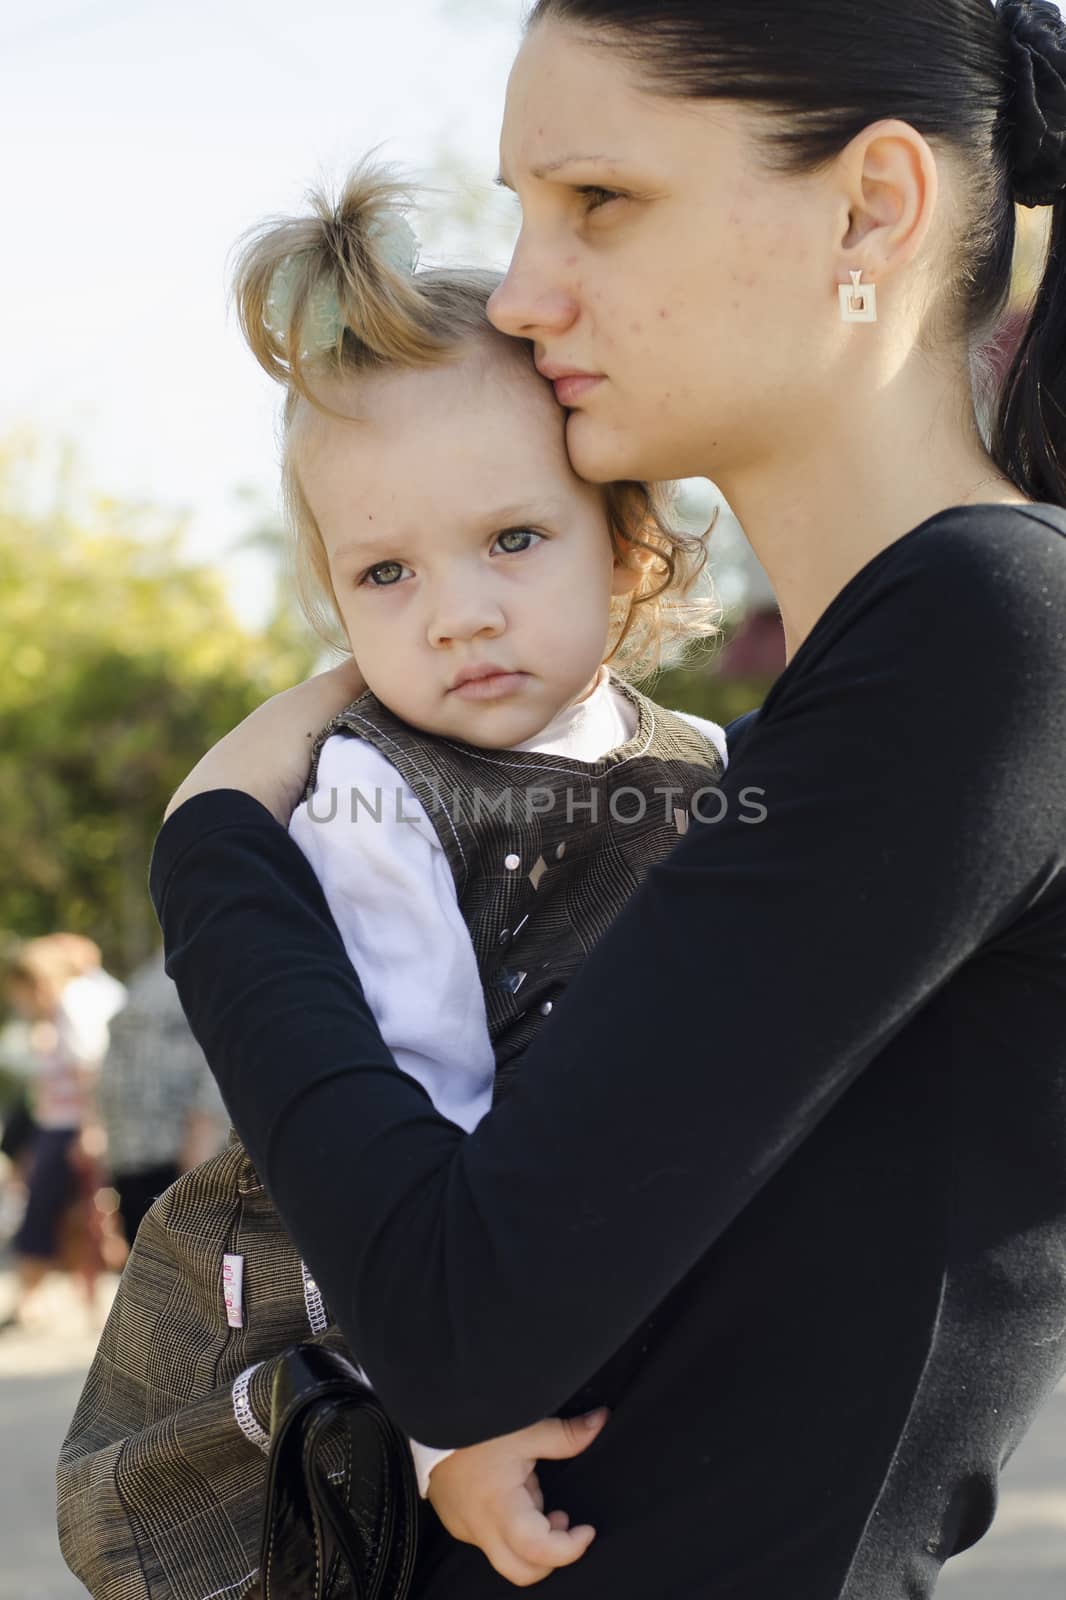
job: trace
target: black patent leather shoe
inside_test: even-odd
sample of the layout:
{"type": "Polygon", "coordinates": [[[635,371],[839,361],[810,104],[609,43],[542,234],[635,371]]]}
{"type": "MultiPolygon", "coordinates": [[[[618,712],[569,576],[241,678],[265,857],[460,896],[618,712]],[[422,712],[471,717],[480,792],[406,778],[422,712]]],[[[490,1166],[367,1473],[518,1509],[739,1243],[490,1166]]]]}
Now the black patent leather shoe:
{"type": "Polygon", "coordinates": [[[294,1345],[280,1357],[272,1389],[270,1446],[259,1576],[256,1593],[274,1600],[403,1600],[408,1595],[417,1547],[418,1487],[408,1441],[382,1408],[377,1396],[342,1355],[318,1345],[294,1345]]]}

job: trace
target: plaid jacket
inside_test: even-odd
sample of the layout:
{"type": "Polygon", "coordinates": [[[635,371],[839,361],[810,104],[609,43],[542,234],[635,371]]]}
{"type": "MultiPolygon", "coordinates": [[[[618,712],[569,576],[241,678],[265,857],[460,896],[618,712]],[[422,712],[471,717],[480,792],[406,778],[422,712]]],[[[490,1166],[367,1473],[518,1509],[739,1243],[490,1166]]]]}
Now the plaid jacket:
{"type": "MultiPolygon", "coordinates": [[[[235,1136],[226,1152],[184,1176],[158,1199],[142,1223],[61,1454],[58,1477],[59,1534],[65,1560],[97,1600],[239,1600],[255,1587],[273,1359],[285,1346],[315,1337],[344,1346],[250,1162],[235,1136]],[[244,1263],[239,1312],[227,1317],[224,1276],[227,1256],[244,1263]]],[[[525,752],[487,752],[414,732],[366,694],[324,729],[314,746],[310,794],[324,740],[336,733],[366,738],[381,750],[425,806],[447,855],[478,962],[497,1067],[496,1093],[502,1093],[541,1020],[650,866],[663,857],[687,825],[691,798],[720,777],[723,761],[703,733],[620,683],[637,710],[637,732],[629,742],[595,764],[525,752]],[[504,862],[517,856],[528,870],[508,870],[504,862]]]]}

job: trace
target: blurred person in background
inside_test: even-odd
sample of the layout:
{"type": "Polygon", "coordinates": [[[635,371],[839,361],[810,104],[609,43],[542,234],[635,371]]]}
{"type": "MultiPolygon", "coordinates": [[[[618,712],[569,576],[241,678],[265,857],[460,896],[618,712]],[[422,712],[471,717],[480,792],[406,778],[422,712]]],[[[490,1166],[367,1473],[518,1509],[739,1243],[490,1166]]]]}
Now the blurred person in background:
{"type": "Polygon", "coordinates": [[[86,1046],[94,1050],[102,1058],[108,1047],[109,1024],[126,1003],[127,993],[125,986],[103,968],[101,949],[92,939],[76,933],[58,932],[49,936],[52,944],[66,961],[70,975],[60,996],[60,1008],[86,1046]]]}
{"type": "Polygon", "coordinates": [[[185,1171],[217,1153],[224,1144],[230,1123],[205,1059],[189,1029],[174,984],[165,971],[161,949],[132,974],[126,1004],[111,1025],[109,1047],[103,1061],[97,1089],[97,1105],[107,1140],[107,1161],[127,1241],[131,1246],[141,1220],[155,1199],[185,1171]]]}
{"type": "Polygon", "coordinates": [[[22,1222],[12,1242],[16,1266],[16,1304],[0,1327],[21,1325],[28,1301],[51,1269],[74,1271],[82,1281],[91,1308],[100,1269],[119,1262],[106,1248],[103,1221],[94,1204],[100,1176],[95,1159],[101,1145],[94,1121],[94,1083],[108,1040],[108,1020],[125,993],[123,986],[103,971],[98,946],[81,936],[61,934],[28,939],[15,952],[6,970],[6,997],[14,1010],[28,1025],[31,1129],[25,1141],[27,1200],[22,1222]]]}

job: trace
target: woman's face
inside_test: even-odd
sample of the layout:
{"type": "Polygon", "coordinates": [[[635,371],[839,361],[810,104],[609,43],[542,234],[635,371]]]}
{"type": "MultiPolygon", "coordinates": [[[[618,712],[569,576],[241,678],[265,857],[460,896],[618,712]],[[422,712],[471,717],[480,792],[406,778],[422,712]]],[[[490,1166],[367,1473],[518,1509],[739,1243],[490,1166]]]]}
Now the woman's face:
{"type": "Polygon", "coordinates": [[[815,425],[820,383],[828,393],[838,298],[832,250],[836,206],[845,233],[846,209],[822,181],[767,172],[753,111],[733,103],[674,99],[646,90],[616,47],[595,43],[569,25],[545,20],[528,34],[511,72],[501,139],[501,180],[517,192],[523,225],[507,277],[490,300],[490,317],[501,331],[533,341],[538,364],[549,378],[574,370],[597,381],[559,382],[557,396],[570,410],[566,443],[577,471],[594,482],[628,477],[658,480],[705,474],[727,483],[731,472],[757,466],[762,452],[788,449],[789,435],[815,425]]]}

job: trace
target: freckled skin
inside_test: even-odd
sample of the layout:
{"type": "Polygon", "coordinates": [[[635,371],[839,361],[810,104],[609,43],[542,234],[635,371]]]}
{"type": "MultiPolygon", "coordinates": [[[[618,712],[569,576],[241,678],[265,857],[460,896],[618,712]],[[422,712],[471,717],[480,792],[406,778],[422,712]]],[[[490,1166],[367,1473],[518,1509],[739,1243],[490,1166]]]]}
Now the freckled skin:
{"type": "MultiPolygon", "coordinates": [[[[763,125],[754,109],[720,101],[677,101],[645,89],[637,71],[616,54],[592,45],[564,21],[539,22],[524,40],[511,74],[500,146],[501,169],[518,194],[524,221],[508,276],[490,301],[490,317],[502,331],[532,340],[540,357],[604,376],[570,411],[566,440],[577,471],[596,483],[619,478],[669,479],[708,473],[724,463],[708,460],[708,440],[748,458],[752,439],[771,440],[793,430],[795,415],[814,417],[810,385],[828,372],[838,321],[834,276],[797,273],[796,262],[810,253],[808,235],[825,228],[826,193],[817,180],[774,172],[760,155],[763,125]],[[570,151],[596,155],[537,178],[532,169],[564,158],[570,151]],[[593,208],[581,188],[609,191],[593,208]]],[[[830,403],[835,387],[824,377],[824,397],[830,403]]]]}

